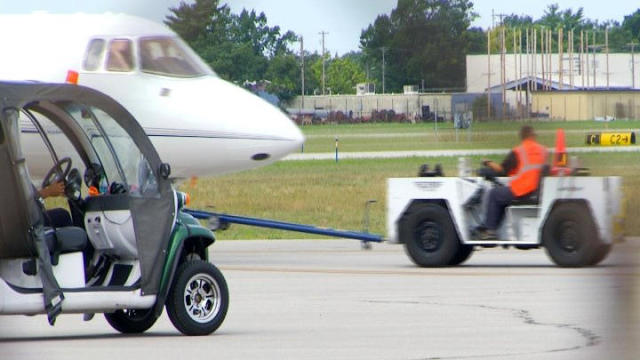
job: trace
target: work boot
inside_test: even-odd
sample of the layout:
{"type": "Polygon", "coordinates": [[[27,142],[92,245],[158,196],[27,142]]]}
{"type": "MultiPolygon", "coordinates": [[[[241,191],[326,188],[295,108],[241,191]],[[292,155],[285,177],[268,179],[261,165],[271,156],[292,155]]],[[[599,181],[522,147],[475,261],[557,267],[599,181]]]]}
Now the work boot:
{"type": "Polygon", "coordinates": [[[478,234],[478,239],[480,240],[487,241],[494,240],[498,240],[497,235],[495,231],[490,229],[486,229],[482,231],[479,231],[478,234]]]}

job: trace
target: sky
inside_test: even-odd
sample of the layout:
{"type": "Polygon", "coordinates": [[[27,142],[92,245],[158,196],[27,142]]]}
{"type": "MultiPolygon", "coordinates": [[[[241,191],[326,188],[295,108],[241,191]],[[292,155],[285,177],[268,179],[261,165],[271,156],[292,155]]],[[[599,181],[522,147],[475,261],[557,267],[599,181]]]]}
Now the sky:
{"type": "MultiPolygon", "coordinates": [[[[284,31],[290,30],[303,36],[305,49],[310,52],[321,51],[321,31],[329,32],[324,39],[327,51],[341,55],[350,51],[358,49],[361,31],[374,21],[379,14],[389,14],[396,5],[396,0],[222,0],[222,4],[226,2],[234,13],[238,13],[244,8],[266,13],[270,27],[277,25],[284,31]]],[[[571,8],[575,11],[582,6],[586,18],[603,21],[611,19],[622,22],[624,16],[630,14],[640,7],[640,3],[632,0],[550,0],[546,1],[534,0],[474,0],[474,11],[479,15],[472,25],[486,28],[492,24],[492,9],[497,14],[508,14],[529,15],[536,19],[542,16],[548,4],[558,3],[561,9],[571,8]]],[[[179,4],[181,0],[92,0],[88,1],[66,0],[0,0],[0,14],[15,13],[28,13],[36,11],[46,11],[52,13],[69,13],[78,12],[97,13],[109,11],[114,12],[123,12],[148,18],[160,22],[169,13],[168,9],[179,4]]]]}

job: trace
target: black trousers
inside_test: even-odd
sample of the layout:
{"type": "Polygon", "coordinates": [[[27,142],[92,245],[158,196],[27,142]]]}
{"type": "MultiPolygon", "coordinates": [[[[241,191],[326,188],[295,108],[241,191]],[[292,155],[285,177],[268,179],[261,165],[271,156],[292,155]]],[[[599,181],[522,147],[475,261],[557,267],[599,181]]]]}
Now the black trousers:
{"type": "Polygon", "coordinates": [[[71,217],[68,211],[62,208],[54,208],[46,211],[45,218],[45,226],[50,227],[60,228],[61,227],[72,226],[73,224],[71,217]]]}
{"type": "Polygon", "coordinates": [[[508,186],[502,186],[498,187],[495,187],[489,191],[487,206],[485,224],[486,228],[492,230],[496,230],[499,226],[504,216],[505,208],[510,205],[512,201],[516,198],[513,194],[508,186]]]}

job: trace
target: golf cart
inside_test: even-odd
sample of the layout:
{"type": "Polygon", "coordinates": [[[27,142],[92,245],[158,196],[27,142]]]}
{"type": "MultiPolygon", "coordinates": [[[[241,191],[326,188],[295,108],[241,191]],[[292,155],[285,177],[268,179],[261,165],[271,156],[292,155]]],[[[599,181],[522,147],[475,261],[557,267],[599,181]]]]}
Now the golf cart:
{"type": "Polygon", "coordinates": [[[460,264],[467,260],[475,247],[514,247],[522,250],[544,247],[554,263],[560,266],[575,267],[596,265],[606,257],[616,238],[622,236],[622,207],[621,190],[622,182],[620,177],[565,176],[548,176],[545,168],[537,190],[525,198],[516,200],[505,211],[505,216],[497,233],[499,240],[480,240],[475,231],[483,222],[487,197],[490,189],[495,186],[506,186],[507,178],[497,178],[489,171],[480,171],[478,177],[443,177],[441,172],[433,172],[426,177],[388,179],[388,207],[387,220],[388,238],[391,242],[404,243],[407,254],[418,266],[451,266],[460,264]]]}
{"type": "Polygon", "coordinates": [[[162,162],[142,128],[126,109],[107,96],[91,89],[72,85],[0,82],[0,203],[4,205],[0,209],[0,314],[47,314],[51,326],[59,313],[82,313],[88,321],[96,313],[103,313],[112,328],[124,333],[140,333],[150,328],[165,308],[171,321],[180,332],[189,335],[206,335],[216,330],[224,321],[229,301],[228,289],[222,273],[208,261],[207,247],[215,241],[213,233],[181,210],[187,200],[187,195],[174,190],[169,180],[170,166],[162,162]],[[70,215],[68,223],[54,224],[30,175],[29,167],[42,168],[43,160],[51,163],[50,170],[43,176],[42,187],[62,181],[70,215]],[[41,156],[26,157],[25,148],[33,149],[36,141],[40,142],[41,156]]]}

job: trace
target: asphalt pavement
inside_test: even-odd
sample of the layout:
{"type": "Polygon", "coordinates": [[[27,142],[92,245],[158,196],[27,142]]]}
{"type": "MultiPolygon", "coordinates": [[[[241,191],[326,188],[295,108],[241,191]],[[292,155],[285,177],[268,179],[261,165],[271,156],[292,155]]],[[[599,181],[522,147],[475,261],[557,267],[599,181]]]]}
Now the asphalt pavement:
{"type": "Polygon", "coordinates": [[[418,268],[412,264],[400,245],[375,244],[370,251],[361,250],[359,242],[350,240],[296,240],[220,241],[211,248],[212,261],[224,272],[231,292],[230,310],[224,323],[216,333],[203,337],[183,337],[173,328],[165,313],[147,333],[134,336],[117,334],[99,314],[91,321],[83,323],[81,315],[62,315],[54,328],[47,325],[46,317],[0,316],[0,359],[8,359],[210,359],[630,359],[640,358],[639,287],[637,261],[640,237],[617,245],[602,265],[593,268],[569,269],[555,267],[542,250],[506,250],[499,248],[477,250],[463,266],[444,268],[418,268]]]}

